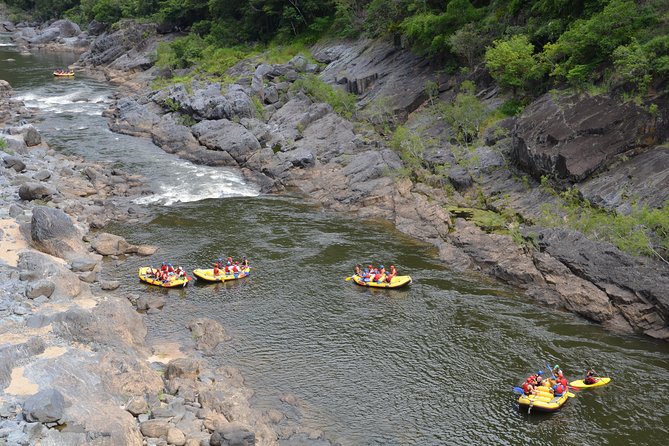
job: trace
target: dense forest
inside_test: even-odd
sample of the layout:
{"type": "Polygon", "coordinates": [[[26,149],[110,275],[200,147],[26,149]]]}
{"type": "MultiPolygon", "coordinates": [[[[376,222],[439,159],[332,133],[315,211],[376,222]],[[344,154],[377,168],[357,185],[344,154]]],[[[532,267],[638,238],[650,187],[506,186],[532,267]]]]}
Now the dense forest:
{"type": "Polygon", "coordinates": [[[45,20],[66,17],[85,26],[92,20],[112,25],[125,17],[157,22],[163,32],[181,31],[189,35],[173,45],[173,63],[182,67],[194,64],[213,48],[238,47],[276,42],[309,41],[326,36],[348,37],[388,35],[400,39],[431,58],[446,70],[471,69],[483,63],[498,83],[516,93],[535,94],[555,85],[583,86],[596,84],[642,96],[652,88],[665,87],[658,82],[669,77],[669,3],[665,0],[494,0],[490,1],[478,0],[4,0],[17,17],[45,20]]]}

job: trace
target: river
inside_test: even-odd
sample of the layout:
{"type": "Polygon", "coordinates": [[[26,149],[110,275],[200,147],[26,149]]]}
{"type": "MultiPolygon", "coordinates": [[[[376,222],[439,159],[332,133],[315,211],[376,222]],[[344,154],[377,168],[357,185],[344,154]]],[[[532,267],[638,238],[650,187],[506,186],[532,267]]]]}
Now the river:
{"type": "Polygon", "coordinates": [[[0,46],[0,78],[9,81],[18,97],[41,111],[38,129],[56,150],[112,163],[125,170],[144,175],[157,193],[140,201],[151,208],[155,217],[149,224],[113,225],[106,229],[134,242],[156,245],[160,250],[149,260],[131,257],[117,265],[108,261],[107,273],[122,282],[123,293],[162,293],[168,298],[163,312],[146,316],[150,343],[177,341],[189,346],[193,342],[185,325],[195,317],[211,317],[221,322],[232,339],[218,347],[212,363],[237,367],[255,393],[253,402],[258,409],[280,408],[309,428],[322,430],[327,439],[346,445],[660,445],[669,438],[669,345],[637,336],[613,334],[574,315],[538,306],[511,289],[475,276],[460,275],[439,262],[434,249],[401,234],[385,223],[361,221],[350,215],[334,213],[295,197],[262,196],[234,170],[191,165],[163,152],[147,140],[111,133],[101,113],[110,103],[114,87],[79,75],[72,79],[53,79],[50,70],[71,63],[74,57],[62,54],[19,55],[11,46],[0,46]],[[570,379],[577,379],[589,365],[614,379],[610,386],[581,392],[556,414],[519,413],[512,389],[528,374],[549,364],[559,363],[570,379]],[[137,267],[166,260],[193,270],[226,255],[250,257],[254,269],[250,278],[226,284],[196,284],[180,290],[155,289],[136,281],[137,267]],[[344,280],[355,262],[393,262],[415,282],[405,290],[367,290],[344,280]],[[288,393],[300,400],[300,413],[295,413],[279,399],[288,393]]]}

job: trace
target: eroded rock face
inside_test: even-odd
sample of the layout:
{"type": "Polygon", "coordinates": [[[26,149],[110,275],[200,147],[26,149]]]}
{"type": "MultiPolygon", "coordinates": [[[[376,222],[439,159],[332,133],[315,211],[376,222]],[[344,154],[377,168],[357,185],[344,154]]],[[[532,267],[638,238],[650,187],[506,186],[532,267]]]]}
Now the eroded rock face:
{"type": "Polygon", "coordinates": [[[578,185],[579,189],[585,198],[595,205],[611,209],[616,209],[624,213],[631,198],[635,201],[653,208],[660,208],[669,197],[669,149],[657,147],[612,167],[599,175],[578,185]]]}
{"type": "Polygon", "coordinates": [[[604,96],[587,96],[582,98],[575,96],[559,97],[546,93],[525,109],[514,130],[512,157],[516,163],[537,179],[543,175],[565,179],[575,182],[582,181],[594,172],[612,162],[616,156],[633,149],[639,150],[657,141],[656,129],[651,125],[650,116],[640,108],[628,103],[624,104],[604,96]]]}
{"type": "MultiPolygon", "coordinates": [[[[580,313],[594,320],[603,321],[610,319],[615,312],[621,314],[633,329],[656,338],[669,340],[669,296],[666,291],[669,287],[669,269],[661,263],[651,260],[638,259],[622,252],[610,244],[590,241],[578,232],[569,230],[532,228],[531,230],[538,238],[540,249],[556,259],[571,273],[588,284],[568,283],[563,279],[556,279],[556,283],[563,283],[560,292],[565,293],[572,289],[571,298],[572,310],[579,309],[580,313]]],[[[558,269],[542,267],[543,261],[536,264],[547,274],[558,269]]],[[[568,277],[564,271],[559,276],[568,277]]]]}
{"type": "Polygon", "coordinates": [[[402,117],[413,111],[426,99],[425,88],[426,81],[435,81],[435,76],[427,60],[416,55],[410,51],[385,40],[366,40],[362,39],[354,43],[339,43],[319,45],[312,49],[314,57],[318,62],[327,63],[321,74],[322,79],[328,83],[345,85],[348,91],[359,96],[361,106],[365,106],[376,98],[383,98],[390,110],[402,117]]]}

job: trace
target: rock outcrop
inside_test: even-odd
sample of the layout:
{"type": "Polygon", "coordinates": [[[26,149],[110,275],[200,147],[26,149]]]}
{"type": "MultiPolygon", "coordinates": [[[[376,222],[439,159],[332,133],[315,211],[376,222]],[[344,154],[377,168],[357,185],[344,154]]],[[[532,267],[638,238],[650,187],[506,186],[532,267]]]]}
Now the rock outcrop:
{"type": "Polygon", "coordinates": [[[560,96],[547,93],[527,107],[518,121],[514,136],[512,156],[515,162],[537,179],[544,175],[568,180],[574,182],[579,182],[615,161],[619,155],[632,151],[642,151],[658,141],[658,132],[652,124],[652,117],[641,108],[629,103],[625,104],[604,96],[560,96]]]}

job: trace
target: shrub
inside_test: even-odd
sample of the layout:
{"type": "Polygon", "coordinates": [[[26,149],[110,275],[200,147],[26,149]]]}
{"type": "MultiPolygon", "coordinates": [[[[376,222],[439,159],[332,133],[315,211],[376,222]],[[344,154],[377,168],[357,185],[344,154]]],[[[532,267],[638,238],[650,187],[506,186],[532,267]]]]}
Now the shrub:
{"type": "Polygon", "coordinates": [[[339,89],[334,88],[323,81],[315,75],[306,75],[293,83],[291,87],[291,91],[296,91],[301,90],[311,98],[316,101],[326,103],[332,106],[335,112],[345,118],[350,119],[353,115],[356,108],[356,96],[339,89]]]}
{"type": "Polygon", "coordinates": [[[501,86],[512,89],[514,97],[518,89],[526,89],[530,87],[532,82],[541,78],[545,71],[543,66],[538,57],[534,55],[534,45],[528,41],[527,36],[521,34],[513,36],[505,40],[498,40],[494,41],[492,46],[487,48],[485,55],[485,61],[486,67],[492,76],[501,86]]]}

